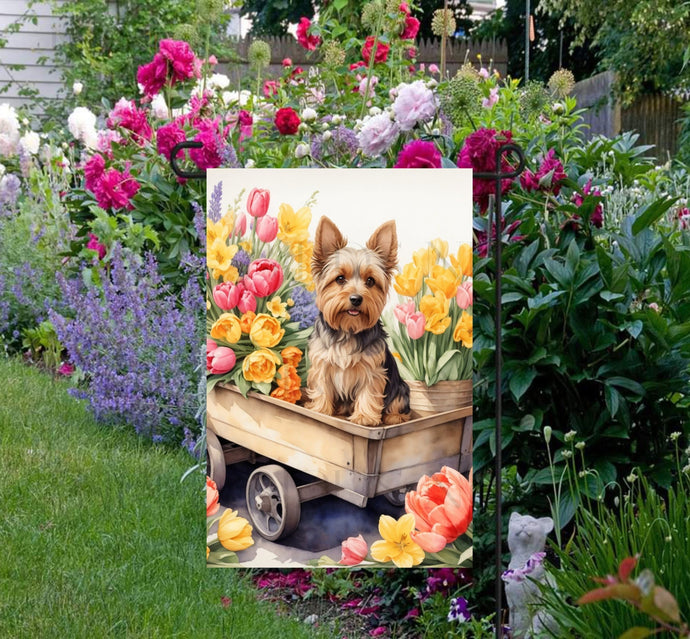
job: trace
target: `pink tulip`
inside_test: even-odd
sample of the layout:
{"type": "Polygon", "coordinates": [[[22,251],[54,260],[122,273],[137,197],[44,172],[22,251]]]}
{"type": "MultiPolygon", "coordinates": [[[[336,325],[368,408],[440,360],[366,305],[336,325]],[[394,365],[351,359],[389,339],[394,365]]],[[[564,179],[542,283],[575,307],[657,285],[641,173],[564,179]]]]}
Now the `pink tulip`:
{"type": "Polygon", "coordinates": [[[207,337],[206,342],[206,351],[207,365],[207,369],[210,369],[212,360],[212,354],[214,350],[218,347],[215,341],[207,337]]]}
{"type": "Polygon", "coordinates": [[[406,321],[406,326],[409,338],[415,340],[421,338],[424,334],[426,320],[424,314],[420,312],[414,312],[409,315],[406,321]]]}
{"type": "Polygon", "coordinates": [[[464,310],[473,305],[473,286],[471,280],[467,280],[459,284],[456,295],[456,301],[460,309],[464,310]]]}
{"type": "Polygon", "coordinates": [[[256,299],[253,293],[245,289],[243,290],[237,305],[238,310],[243,314],[250,311],[256,311],[257,303],[256,299]]]}
{"type": "Polygon", "coordinates": [[[212,295],[215,303],[221,310],[228,311],[236,307],[238,303],[244,288],[241,284],[235,284],[231,282],[222,282],[214,287],[212,295]]]}
{"type": "Polygon", "coordinates": [[[415,312],[415,305],[414,301],[410,301],[403,304],[399,304],[395,306],[394,313],[395,317],[400,323],[405,324],[409,316],[415,312]]]}
{"type": "Polygon", "coordinates": [[[246,232],[247,224],[247,215],[241,213],[236,219],[232,235],[240,237],[246,232]]]}
{"type": "Polygon", "coordinates": [[[273,294],[279,289],[283,282],[283,271],[281,265],[272,259],[260,258],[252,262],[249,266],[247,274],[243,281],[245,288],[258,297],[266,297],[273,294]]]}
{"type": "Polygon", "coordinates": [[[262,242],[270,243],[276,238],[278,230],[278,221],[276,217],[267,215],[258,219],[257,218],[256,227],[257,235],[262,242]]]}
{"type": "Polygon", "coordinates": [[[350,537],[342,542],[342,555],[341,559],[338,563],[341,565],[352,566],[359,564],[366,558],[368,551],[368,546],[361,534],[356,537],[350,537]]]}
{"type": "Polygon", "coordinates": [[[270,191],[263,189],[253,188],[248,195],[247,204],[247,210],[251,216],[257,218],[262,217],[267,213],[270,201],[270,191]]]}
{"type": "Polygon", "coordinates": [[[216,347],[210,354],[207,354],[207,370],[213,374],[221,374],[229,372],[235,366],[236,360],[236,356],[234,352],[230,347],[216,347]]]}

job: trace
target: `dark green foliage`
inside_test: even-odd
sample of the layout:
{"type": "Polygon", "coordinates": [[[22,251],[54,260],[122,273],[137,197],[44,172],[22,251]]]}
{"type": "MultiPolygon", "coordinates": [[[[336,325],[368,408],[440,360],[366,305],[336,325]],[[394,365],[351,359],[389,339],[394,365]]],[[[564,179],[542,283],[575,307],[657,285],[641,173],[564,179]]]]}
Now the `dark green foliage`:
{"type": "Polygon", "coordinates": [[[257,0],[248,0],[243,3],[242,14],[252,20],[251,35],[256,36],[265,36],[272,35],[277,36],[286,35],[289,24],[297,24],[303,16],[311,19],[314,15],[314,7],[311,0],[275,0],[271,1],[257,0]]]}

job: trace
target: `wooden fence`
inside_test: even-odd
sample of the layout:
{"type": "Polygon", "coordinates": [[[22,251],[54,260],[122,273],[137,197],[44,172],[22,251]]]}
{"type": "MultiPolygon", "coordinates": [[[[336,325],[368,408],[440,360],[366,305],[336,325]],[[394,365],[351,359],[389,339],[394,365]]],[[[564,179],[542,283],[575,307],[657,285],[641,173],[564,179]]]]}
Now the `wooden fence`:
{"type": "MultiPolygon", "coordinates": [[[[469,61],[478,66],[477,54],[481,56],[482,64],[488,66],[490,62],[503,78],[507,71],[507,46],[504,40],[482,41],[470,41],[449,42],[447,48],[446,67],[452,77],[465,61],[469,61]]],[[[284,37],[270,37],[260,38],[269,44],[271,49],[271,63],[264,73],[264,77],[272,77],[282,73],[281,63],[284,58],[290,58],[294,65],[301,66],[306,72],[309,67],[317,65],[320,60],[318,51],[308,52],[291,36],[284,37]]],[[[251,41],[250,37],[236,41],[240,62],[221,64],[220,72],[225,72],[235,81],[240,77],[250,73],[247,61],[247,51],[251,41]]],[[[440,40],[422,40],[414,43],[417,48],[416,64],[440,64],[440,40]]]]}
{"type": "Polygon", "coordinates": [[[681,102],[674,98],[660,94],[640,96],[630,107],[624,107],[612,97],[615,80],[615,73],[609,71],[577,83],[573,92],[578,100],[578,106],[587,109],[583,116],[583,121],[589,125],[589,138],[597,133],[611,137],[623,131],[637,131],[640,135],[639,144],[652,144],[655,148],[652,152],[659,162],[663,162],[676,153],[680,131],[681,102]]]}

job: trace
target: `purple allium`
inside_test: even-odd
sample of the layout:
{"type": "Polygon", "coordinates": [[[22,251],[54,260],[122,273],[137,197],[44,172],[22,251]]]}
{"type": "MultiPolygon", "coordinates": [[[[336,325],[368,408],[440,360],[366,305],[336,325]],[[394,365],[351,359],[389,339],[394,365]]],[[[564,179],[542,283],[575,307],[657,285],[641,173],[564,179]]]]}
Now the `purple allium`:
{"type": "Polygon", "coordinates": [[[195,418],[198,405],[196,393],[199,362],[199,345],[203,340],[203,308],[197,279],[193,277],[180,293],[172,293],[158,274],[156,261],[150,253],[143,260],[115,244],[111,249],[110,271],[102,273],[101,288],[84,286],[79,277],[69,281],[61,274],[57,275],[68,310],[63,315],[51,310],[50,316],[60,340],[68,351],[69,359],[86,374],[86,386],[81,393],[98,419],[105,422],[131,424],[138,432],[150,437],[180,443],[185,425],[193,432],[198,429],[195,418]]]}

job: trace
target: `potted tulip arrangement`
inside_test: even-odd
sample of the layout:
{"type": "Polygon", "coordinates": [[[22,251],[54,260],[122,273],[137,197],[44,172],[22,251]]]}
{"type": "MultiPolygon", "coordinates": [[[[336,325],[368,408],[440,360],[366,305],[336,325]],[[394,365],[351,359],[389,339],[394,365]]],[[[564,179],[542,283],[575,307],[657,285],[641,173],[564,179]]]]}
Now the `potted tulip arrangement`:
{"type": "Polygon", "coordinates": [[[411,407],[419,414],[431,414],[471,403],[472,399],[472,247],[468,244],[461,244],[455,254],[449,254],[448,242],[436,238],[428,247],[414,251],[412,261],[406,264],[395,278],[394,287],[401,300],[394,310],[394,319],[388,318],[387,326],[396,354],[399,358],[399,367],[411,390],[411,407]]]}

